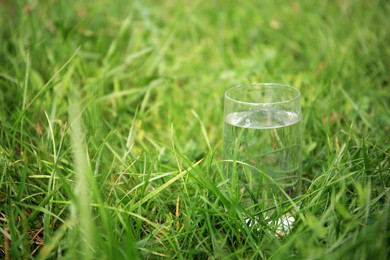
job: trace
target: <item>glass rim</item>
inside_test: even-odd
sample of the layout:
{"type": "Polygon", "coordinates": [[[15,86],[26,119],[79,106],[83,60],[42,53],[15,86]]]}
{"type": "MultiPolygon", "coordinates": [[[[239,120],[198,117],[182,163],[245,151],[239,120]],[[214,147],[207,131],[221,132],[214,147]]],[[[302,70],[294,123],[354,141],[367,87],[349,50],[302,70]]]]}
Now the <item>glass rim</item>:
{"type": "Polygon", "coordinates": [[[224,95],[225,99],[228,99],[232,101],[240,104],[255,105],[262,105],[266,104],[267,105],[280,104],[292,102],[300,99],[301,95],[301,92],[296,88],[292,86],[287,84],[275,83],[246,83],[242,84],[239,84],[229,88],[225,91],[224,95]],[[236,90],[240,88],[251,87],[255,87],[258,86],[260,87],[263,86],[270,86],[275,87],[280,89],[283,88],[291,90],[296,93],[295,97],[281,101],[269,102],[251,102],[243,101],[233,98],[229,96],[229,92],[236,90]]]}

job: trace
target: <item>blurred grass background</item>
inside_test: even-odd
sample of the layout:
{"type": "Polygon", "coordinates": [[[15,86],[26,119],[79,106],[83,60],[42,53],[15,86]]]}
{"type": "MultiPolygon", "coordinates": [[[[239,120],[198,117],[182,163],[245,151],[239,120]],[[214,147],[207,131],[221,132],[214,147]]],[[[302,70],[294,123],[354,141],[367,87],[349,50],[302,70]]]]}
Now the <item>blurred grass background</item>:
{"type": "Polygon", "coordinates": [[[218,259],[222,258],[385,259],[389,257],[390,108],[389,70],[390,66],[390,4],[384,0],[272,1],[151,1],[68,1],[0,0],[0,17],[0,257],[11,259],[38,257],[42,259],[51,258],[181,258],[218,259]],[[230,201],[219,192],[223,115],[223,91],[232,85],[246,82],[274,82],[291,84],[301,90],[304,119],[304,178],[305,194],[300,200],[299,222],[291,234],[281,239],[272,235],[273,227],[264,222],[261,234],[244,225],[241,214],[223,210],[230,201]]]}

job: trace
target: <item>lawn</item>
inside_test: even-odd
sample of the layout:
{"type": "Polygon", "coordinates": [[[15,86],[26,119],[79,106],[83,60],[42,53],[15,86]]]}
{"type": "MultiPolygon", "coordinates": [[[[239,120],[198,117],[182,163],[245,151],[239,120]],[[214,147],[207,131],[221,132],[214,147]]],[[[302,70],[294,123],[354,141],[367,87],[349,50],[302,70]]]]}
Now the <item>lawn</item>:
{"type": "Polygon", "coordinates": [[[390,250],[390,2],[383,0],[276,1],[266,0],[222,1],[136,0],[128,1],[0,0],[0,258],[11,259],[123,259],[269,259],[389,259],[390,250]],[[226,89],[238,83],[271,82],[289,84],[301,90],[303,117],[303,195],[285,203],[286,208],[295,207],[297,219],[291,232],[283,236],[275,235],[277,219],[260,219],[257,227],[246,225],[242,210],[220,188],[224,175],[222,153],[223,131],[223,96],[226,89]]]}

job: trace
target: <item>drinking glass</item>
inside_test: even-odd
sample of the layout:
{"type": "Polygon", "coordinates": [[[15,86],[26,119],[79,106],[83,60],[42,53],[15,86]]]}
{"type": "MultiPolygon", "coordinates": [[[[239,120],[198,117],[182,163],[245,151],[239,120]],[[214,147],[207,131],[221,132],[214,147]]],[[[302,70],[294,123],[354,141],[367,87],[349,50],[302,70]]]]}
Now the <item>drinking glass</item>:
{"type": "Polygon", "coordinates": [[[256,83],[235,86],[227,90],[224,97],[224,132],[223,155],[225,163],[224,171],[227,175],[227,186],[232,199],[238,203],[245,209],[249,211],[258,210],[263,210],[268,207],[276,207],[290,198],[298,196],[301,190],[301,172],[302,168],[301,159],[301,120],[300,91],[289,85],[269,83],[256,83]]]}

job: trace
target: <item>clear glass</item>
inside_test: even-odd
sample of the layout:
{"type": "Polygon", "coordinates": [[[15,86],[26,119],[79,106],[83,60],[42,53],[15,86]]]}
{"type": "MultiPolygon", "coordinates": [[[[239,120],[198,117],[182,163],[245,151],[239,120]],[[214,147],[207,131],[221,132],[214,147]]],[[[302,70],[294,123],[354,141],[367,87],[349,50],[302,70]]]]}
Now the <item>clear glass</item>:
{"type": "Polygon", "coordinates": [[[254,212],[277,206],[291,198],[298,196],[301,191],[301,173],[302,169],[301,156],[302,147],[300,94],[299,90],[288,85],[269,83],[257,83],[255,84],[239,85],[226,90],[224,98],[224,132],[223,155],[226,165],[224,170],[227,175],[227,189],[232,198],[248,211],[254,212]]]}

